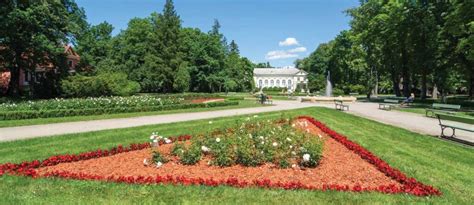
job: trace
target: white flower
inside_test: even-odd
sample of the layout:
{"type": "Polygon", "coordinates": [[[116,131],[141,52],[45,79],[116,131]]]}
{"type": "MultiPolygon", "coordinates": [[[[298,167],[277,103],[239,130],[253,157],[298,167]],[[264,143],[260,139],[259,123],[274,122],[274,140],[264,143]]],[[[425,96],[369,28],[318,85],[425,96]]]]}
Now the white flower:
{"type": "Polygon", "coordinates": [[[201,146],[201,150],[206,153],[210,151],[210,149],[209,148],[205,146],[201,146]]]}
{"type": "Polygon", "coordinates": [[[322,137],[319,133],[318,136],[319,138],[323,138],[322,137]]]}
{"type": "Polygon", "coordinates": [[[153,142],[154,143],[158,143],[158,139],[154,139],[153,142]]]}
{"type": "Polygon", "coordinates": [[[220,138],[216,138],[216,142],[220,142],[222,140],[220,138]]]}
{"type": "Polygon", "coordinates": [[[146,166],[150,165],[149,164],[148,159],[145,158],[143,161],[143,164],[146,166]]]}
{"type": "Polygon", "coordinates": [[[293,123],[292,126],[293,127],[295,127],[297,125],[293,123]]]}
{"type": "Polygon", "coordinates": [[[273,144],[271,144],[275,147],[279,145],[278,144],[277,142],[273,142],[273,144]]]}
{"type": "Polygon", "coordinates": [[[291,149],[294,147],[291,145],[288,147],[291,149]]]}
{"type": "Polygon", "coordinates": [[[261,143],[263,146],[264,142],[264,141],[262,141],[261,143]]]}
{"type": "Polygon", "coordinates": [[[304,154],[303,156],[303,160],[304,162],[308,162],[310,159],[310,155],[308,154],[304,154]]]}
{"type": "Polygon", "coordinates": [[[156,168],[160,168],[163,164],[162,162],[157,162],[156,164],[156,168]]]}
{"type": "Polygon", "coordinates": [[[246,120],[249,121],[250,121],[250,117],[247,117],[246,120]]]}
{"type": "Polygon", "coordinates": [[[259,136],[260,139],[263,140],[264,140],[264,137],[263,136],[259,136]]]}
{"type": "Polygon", "coordinates": [[[170,144],[172,141],[169,139],[165,138],[165,142],[166,144],[170,144]]]}
{"type": "Polygon", "coordinates": [[[150,138],[150,140],[152,140],[156,139],[156,135],[151,135],[150,138]]]}
{"type": "Polygon", "coordinates": [[[294,151],[291,152],[292,155],[296,155],[296,152],[294,151]]]}
{"type": "Polygon", "coordinates": [[[298,166],[296,164],[292,164],[292,168],[296,168],[298,166]]]}
{"type": "Polygon", "coordinates": [[[163,139],[163,136],[158,136],[158,139],[163,139]]]}
{"type": "Polygon", "coordinates": [[[285,139],[289,142],[293,141],[289,138],[287,138],[285,139]]]}
{"type": "Polygon", "coordinates": [[[207,123],[211,124],[214,122],[210,121],[207,123]]]}
{"type": "Polygon", "coordinates": [[[257,115],[252,116],[255,118],[256,118],[259,116],[257,115]]]}
{"type": "Polygon", "coordinates": [[[250,132],[249,134],[249,138],[253,138],[252,134],[250,132]]]}

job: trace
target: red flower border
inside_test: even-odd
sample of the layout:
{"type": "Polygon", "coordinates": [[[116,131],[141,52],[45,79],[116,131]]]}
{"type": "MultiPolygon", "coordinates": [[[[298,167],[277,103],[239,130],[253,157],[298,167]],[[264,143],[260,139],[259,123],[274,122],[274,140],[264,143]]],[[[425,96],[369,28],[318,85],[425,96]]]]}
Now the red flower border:
{"type": "MultiPolygon", "coordinates": [[[[441,192],[431,186],[425,185],[417,181],[413,178],[409,178],[400,171],[392,167],[387,163],[356,143],[349,140],[344,136],[332,130],[322,123],[309,116],[301,116],[296,119],[304,119],[309,121],[331,137],[351,150],[376,167],[380,171],[403,185],[401,187],[393,184],[374,187],[362,187],[358,185],[353,186],[333,184],[325,184],[322,188],[305,185],[300,182],[290,182],[286,183],[278,182],[273,182],[267,179],[257,180],[250,182],[232,177],[225,180],[220,180],[197,178],[192,178],[181,176],[171,176],[173,175],[151,177],[137,176],[115,176],[105,177],[97,175],[82,173],[74,173],[66,171],[55,171],[44,174],[44,177],[57,177],[66,179],[85,180],[94,180],[133,184],[169,184],[218,186],[223,185],[241,188],[251,186],[265,188],[278,188],[294,190],[295,189],[316,190],[329,191],[327,190],[361,192],[368,192],[373,191],[390,194],[405,193],[411,194],[417,196],[441,195],[441,192]]],[[[132,144],[126,147],[120,145],[108,150],[99,149],[95,151],[83,153],[75,155],[59,155],[50,157],[42,161],[36,160],[29,162],[24,162],[17,164],[10,163],[0,164],[0,176],[6,174],[28,176],[35,178],[40,177],[35,168],[58,165],[60,163],[65,163],[110,156],[121,153],[149,148],[150,143],[143,143],[141,144],[132,144]]],[[[189,140],[191,135],[184,135],[170,138],[172,142],[189,140]]],[[[160,140],[160,144],[165,143],[160,140]]]]}

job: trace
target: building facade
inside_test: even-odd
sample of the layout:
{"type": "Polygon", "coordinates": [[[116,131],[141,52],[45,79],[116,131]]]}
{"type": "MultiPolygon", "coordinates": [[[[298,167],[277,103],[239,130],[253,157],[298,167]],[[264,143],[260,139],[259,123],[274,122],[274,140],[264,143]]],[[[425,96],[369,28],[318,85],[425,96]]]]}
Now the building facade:
{"type": "MultiPolygon", "coordinates": [[[[41,65],[37,65],[37,66],[34,72],[24,69],[20,68],[19,83],[19,88],[22,89],[34,82],[38,79],[44,76],[46,72],[56,72],[54,67],[52,63],[48,63],[41,65]]],[[[80,60],[80,57],[70,45],[66,45],[68,46],[64,46],[64,52],[66,56],[66,61],[68,68],[68,73],[73,73],[76,71],[76,67],[80,60]]],[[[0,72],[0,92],[5,93],[8,89],[9,84],[11,75],[9,71],[0,72]]],[[[5,69],[0,68],[1,71],[5,69]]]]}
{"type": "Polygon", "coordinates": [[[253,75],[254,80],[256,87],[261,89],[266,88],[280,88],[284,89],[285,88],[289,91],[294,92],[298,88],[300,88],[299,92],[305,92],[308,83],[307,76],[308,73],[302,70],[295,68],[254,68],[253,75]]]}

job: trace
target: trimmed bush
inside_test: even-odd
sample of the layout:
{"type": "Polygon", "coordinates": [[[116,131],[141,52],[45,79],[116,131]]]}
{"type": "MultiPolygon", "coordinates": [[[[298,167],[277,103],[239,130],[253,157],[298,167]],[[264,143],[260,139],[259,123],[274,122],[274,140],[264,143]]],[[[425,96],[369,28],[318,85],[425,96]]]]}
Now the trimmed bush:
{"type": "Polygon", "coordinates": [[[0,120],[18,120],[23,119],[46,118],[75,116],[99,115],[104,114],[124,113],[141,112],[161,111],[166,110],[188,109],[195,108],[215,107],[226,106],[238,105],[240,102],[233,101],[225,102],[199,103],[200,104],[174,104],[159,106],[128,107],[102,108],[78,109],[52,110],[25,111],[8,111],[0,112],[0,120]]]}
{"type": "Polygon", "coordinates": [[[140,87],[138,83],[127,79],[127,75],[123,73],[103,73],[96,76],[88,76],[76,75],[67,77],[65,80],[61,81],[61,87],[63,96],[68,97],[89,97],[108,96],[112,95],[119,96],[128,96],[136,93],[140,91],[140,87]]]}

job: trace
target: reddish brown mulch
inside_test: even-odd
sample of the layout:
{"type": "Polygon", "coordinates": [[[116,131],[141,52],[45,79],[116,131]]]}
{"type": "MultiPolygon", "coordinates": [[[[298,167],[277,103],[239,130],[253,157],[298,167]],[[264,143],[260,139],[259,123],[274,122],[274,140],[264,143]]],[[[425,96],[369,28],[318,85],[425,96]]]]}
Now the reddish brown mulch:
{"type": "Polygon", "coordinates": [[[375,167],[347,148],[333,139],[324,135],[317,127],[308,122],[308,126],[302,129],[307,129],[317,137],[319,134],[323,136],[325,143],[323,153],[323,157],[318,167],[310,169],[304,169],[294,168],[282,169],[274,167],[274,165],[268,164],[258,167],[245,167],[238,165],[223,168],[215,166],[208,165],[209,159],[205,158],[196,165],[190,166],[179,164],[178,160],[169,155],[172,145],[163,145],[158,150],[172,160],[165,164],[160,169],[153,166],[144,166],[143,160],[150,157],[151,150],[147,149],[123,153],[111,156],[69,163],[63,163],[53,166],[38,168],[40,175],[52,171],[68,171],[74,173],[81,173],[99,175],[107,177],[112,175],[117,176],[147,176],[166,175],[183,176],[191,178],[198,178],[220,180],[224,180],[230,177],[234,177],[240,180],[248,181],[259,180],[264,178],[277,182],[300,182],[304,184],[321,188],[325,184],[336,184],[353,186],[358,185],[365,187],[377,187],[381,185],[385,185],[394,184],[401,187],[400,183],[386,176],[375,167]]]}
{"type": "Polygon", "coordinates": [[[221,102],[225,100],[222,98],[198,98],[200,99],[195,99],[191,100],[191,103],[201,103],[216,102],[221,102]]]}

